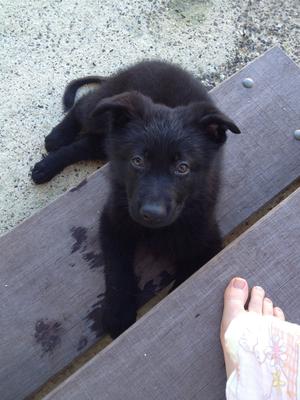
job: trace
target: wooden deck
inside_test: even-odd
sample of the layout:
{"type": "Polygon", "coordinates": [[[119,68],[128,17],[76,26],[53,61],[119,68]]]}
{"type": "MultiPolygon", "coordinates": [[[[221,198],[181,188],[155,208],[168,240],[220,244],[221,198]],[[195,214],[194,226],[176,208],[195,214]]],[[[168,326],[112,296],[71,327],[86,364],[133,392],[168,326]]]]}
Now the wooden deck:
{"type": "Polygon", "coordinates": [[[210,400],[223,400],[225,396],[225,375],[223,355],[220,347],[219,334],[224,289],[231,278],[237,275],[245,277],[251,285],[262,285],[275,304],[283,306],[288,319],[300,324],[300,248],[299,244],[300,232],[300,188],[298,190],[224,250],[195,274],[178,289],[161,302],[137,323],[102,352],[96,356],[44,400],[142,400],[183,400],[201,399],[210,400]]]}
{"type": "MultiPolygon", "coordinates": [[[[61,386],[48,398],[67,399],[99,399],[99,392],[102,399],[219,399],[224,398],[224,375],[218,340],[218,328],[223,290],[230,277],[238,273],[264,286],[275,301],[287,310],[288,316],[294,320],[299,319],[297,300],[300,287],[297,274],[300,263],[299,244],[299,193],[296,192],[269,215],[255,225],[129,330],[61,386]]],[[[107,176],[108,166],[104,166],[81,184],[64,195],[0,239],[0,270],[1,274],[0,307],[2,339],[0,343],[0,378],[1,400],[19,400],[29,395],[94,343],[103,335],[100,319],[104,288],[102,257],[97,239],[98,220],[109,189],[107,176]]],[[[235,120],[242,131],[242,135],[229,137],[225,150],[224,167],[224,186],[218,207],[218,218],[224,238],[300,177],[300,142],[294,139],[293,132],[299,128],[300,90],[300,69],[278,48],[274,48],[213,90],[212,94],[220,107],[235,120]],[[248,89],[242,86],[242,79],[250,76],[254,81],[254,88],[248,89]]],[[[172,268],[143,255],[137,262],[137,272],[143,270],[139,264],[147,265],[146,273],[140,276],[140,303],[144,303],[172,279],[172,268]]]]}

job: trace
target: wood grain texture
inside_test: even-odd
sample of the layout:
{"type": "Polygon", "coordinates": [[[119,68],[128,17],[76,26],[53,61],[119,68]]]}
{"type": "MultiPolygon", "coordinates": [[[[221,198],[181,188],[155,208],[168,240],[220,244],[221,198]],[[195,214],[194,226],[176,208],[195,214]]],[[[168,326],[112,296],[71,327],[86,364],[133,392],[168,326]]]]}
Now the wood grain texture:
{"type": "MultiPolygon", "coordinates": [[[[106,199],[109,188],[108,179],[108,166],[104,166],[89,178],[0,239],[0,314],[1,318],[0,365],[0,377],[1,399],[8,400],[22,399],[36,389],[73,359],[96,341],[96,336],[102,334],[100,319],[104,290],[102,257],[97,238],[98,218],[106,199]]],[[[300,143],[294,139],[292,133],[299,125],[300,83],[300,69],[279,49],[275,48],[215,89],[212,93],[220,107],[236,120],[244,134],[230,136],[225,148],[224,187],[218,209],[218,218],[222,232],[225,235],[300,175],[300,143]],[[245,89],[241,83],[243,76],[251,76],[255,82],[253,89],[245,89]]],[[[147,257],[141,252],[137,260],[137,270],[140,275],[141,304],[171,280],[171,267],[147,257]]]]}
{"type": "Polygon", "coordinates": [[[293,132],[299,127],[300,109],[300,70],[278,47],[269,51],[213,90],[211,94],[220,108],[233,117],[241,129],[242,134],[237,137],[229,134],[225,149],[223,183],[217,216],[224,236],[236,226],[265,204],[266,197],[270,199],[300,175],[300,142],[293,139],[293,132]],[[241,84],[245,77],[251,77],[254,81],[253,89],[247,89],[241,84]]]}
{"type": "Polygon", "coordinates": [[[224,289],[228,281],[236,275],[245,277],[251,285],[260,285],[264,287],[268,296],[284,309],[288,319],[300,324],[300,309],[299,305],[300,291],[300,249],[299,245],[300,233],[300,188],[286,200],[236,240],[175,291],[162,301],[132,327],[44,399],[47,400],[123,400],[183,400],[221,400],[225,399],[225,376],[224,363],[219,341],[219,333],[224,289]]]}

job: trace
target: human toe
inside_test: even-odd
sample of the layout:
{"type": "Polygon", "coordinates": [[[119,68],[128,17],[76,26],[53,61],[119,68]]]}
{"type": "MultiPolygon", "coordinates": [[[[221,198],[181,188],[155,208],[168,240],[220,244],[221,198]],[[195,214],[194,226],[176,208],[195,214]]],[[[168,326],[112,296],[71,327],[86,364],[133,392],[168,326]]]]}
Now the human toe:
{"type": "Polygon", "coordinates": [[[263,300],[263,307],[262,312],[264,316],[273,316],[273,303],[269,298],[265,297],[263,300]]]}
{"type": "Polygon", "coordinates": [[[273,315],[279,319],[284,321],[285,320],[285,316],[283,311],[278,307],[274,307],[273,314],[273,315]]]}
{"type": "Polygon", "coordinates": [[[250,298],[248,309],[250,312],[254,312],[258,314],[262,315],[263,311],[263,306],[264,302],[265,292],[263,288],[259,286],[256,286],[252,288],[250,298]]]}
{"type": "Polygon", "coordinates": [[[245,312],[245,304],[247,300],[248,296],[248,286],[247,281],[242,278],[237,277],[232,279],[225,291],[224,298],[224,308],[221,327],[221,334],[225,332],[231,321],[238,315],[242,312],[245,312]]]}

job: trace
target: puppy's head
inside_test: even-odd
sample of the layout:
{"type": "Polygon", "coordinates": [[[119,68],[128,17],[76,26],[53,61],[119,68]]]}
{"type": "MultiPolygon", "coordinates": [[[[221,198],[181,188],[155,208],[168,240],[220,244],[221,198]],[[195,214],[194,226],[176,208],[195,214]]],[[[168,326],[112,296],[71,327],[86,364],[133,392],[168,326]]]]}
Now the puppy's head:
{"type": "Polygon", "coordinates": [[[99,102],[91,116],[94,124],[99,125],[109,117],[110,127],[107,142],[107,150],[112,170],[112,178],[119,184],[125,187],[127,195],[129,212],[132,218],[140,224],[150,228],[158,228],[170,225],[179,217],[188,199],[204,193],[210,171],[219,148],[226,141],[226,129],[236,133],[240,133],[239,128],[210,102],[201,102],[175,108],[169,108],[165,106],[153,103],[151,99],[136,92],[126,92],[99,102]]]}

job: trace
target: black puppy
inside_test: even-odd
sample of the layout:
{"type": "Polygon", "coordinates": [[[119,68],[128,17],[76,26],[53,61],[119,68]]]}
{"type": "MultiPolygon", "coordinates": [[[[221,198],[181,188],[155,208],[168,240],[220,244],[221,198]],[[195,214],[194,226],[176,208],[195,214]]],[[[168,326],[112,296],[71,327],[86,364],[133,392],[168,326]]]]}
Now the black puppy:
{"type": "Polygon", "coordinates": [[[215,106],[202,85],[191,75],[177,66],[159,61],[146,61],[130,67],[109,78],[91,77],[76,80],[70,83],[64,95],[64,103],[66,110],[70,109],[63,121],[46,137],[45,144],[49,155],[33,167],[32,178],[37,183],[46,182],[68,165],[80,160],[95,159],[110,159],[111,191],[101,218],[100,233],[105,263],[106,291],[103,319],[104,326],[114,338],[135,321],[137,310],[137,284],[133,267],[135,252],[138,245],[145,244],[151,252],[170,258],[176,268],[175,287],[182,282],[217,253],[221,248],[221,240],[215,217],[215,207],[219,186],[219,178],[221,167],[221,148],[226,139],[226,129],[239,134],[239,128],[215,106]],[[74,105],[76,90],[85,83],[101,83],[97,89],[85,95],[74,105]]]}

